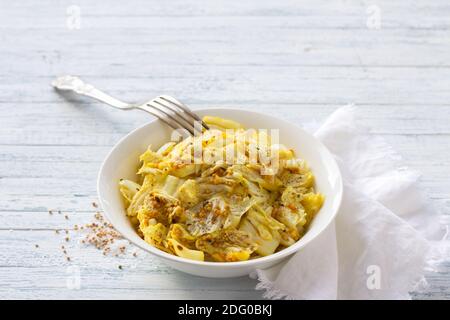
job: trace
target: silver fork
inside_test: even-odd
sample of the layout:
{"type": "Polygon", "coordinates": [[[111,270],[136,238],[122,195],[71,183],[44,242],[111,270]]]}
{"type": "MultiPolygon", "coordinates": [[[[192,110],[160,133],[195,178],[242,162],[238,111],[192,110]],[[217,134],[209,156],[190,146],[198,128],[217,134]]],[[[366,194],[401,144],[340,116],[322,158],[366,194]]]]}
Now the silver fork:
{"type": "Polygon", "coordinates": [[[59,90],[76,92],[76,93],[94,98],[113,107],[123,110],[139,109],[147,112],[158,118],[169,126],[175,129],[186,129],[191,135],[202,131],[202,127],[208,130],[209,128],[203,121],[184,104],[172,97],[166,95],[162,95],[145,103],[137,104],[129,104],[119,100],[97,89],[93,86],[84,82],[78,77],[66,75],[58,78],[52,82],[53,87],[59,90]]]}

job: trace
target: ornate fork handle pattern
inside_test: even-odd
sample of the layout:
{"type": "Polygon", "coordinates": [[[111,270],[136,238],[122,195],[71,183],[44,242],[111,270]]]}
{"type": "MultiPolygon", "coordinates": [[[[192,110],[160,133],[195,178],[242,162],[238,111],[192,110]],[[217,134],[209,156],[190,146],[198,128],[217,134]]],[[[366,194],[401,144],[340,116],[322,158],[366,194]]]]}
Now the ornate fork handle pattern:
{"type": "Polygon", "coordinates": [[[134,106],[119,100],[97,89],[93,86],[84,82],[79,78],[74,76],[66,75],[67,76],[62,76],[53,81],[52,84],[56,89],[66,91],[73,91],[79,94],[91,97],[100,101],[108,104],[114,107],[121,109],[129,109],[134,108],[134,106]]]}

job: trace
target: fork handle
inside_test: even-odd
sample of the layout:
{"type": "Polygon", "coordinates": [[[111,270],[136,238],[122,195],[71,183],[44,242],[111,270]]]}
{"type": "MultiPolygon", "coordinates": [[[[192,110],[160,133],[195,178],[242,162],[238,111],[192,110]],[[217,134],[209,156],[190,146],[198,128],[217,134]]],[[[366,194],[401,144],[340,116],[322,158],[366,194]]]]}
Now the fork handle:
{"type": "Polygon", "coordinates": [[[183,127],[173,118],[173,117],[159,110],[152,108],[148,105],[134,105],[123,102],[105,93],[91,85],[84,82],[78,77],[66,75],[58,78],[52,82],[53,87],[59,90],[66,91],[72,91],[78,94],[91,97],[111,106],[122,110],[139,109],[148,113],[158,118],[172,128],[177,130],[183,127]]]}
{"type": "Polygon", "coordinates": [[[74,76],[66,75],[67,76],[62,76],[53,81],[52,84],[56,89],[66,91],[72,91],[78,94],[91,97],[95,99],[105,103],[113,107],[121,109],[129,109],[134,107],[129,104],[119,100],[107,94],[91,85],[86,83],[79,78],[74,76]]]}

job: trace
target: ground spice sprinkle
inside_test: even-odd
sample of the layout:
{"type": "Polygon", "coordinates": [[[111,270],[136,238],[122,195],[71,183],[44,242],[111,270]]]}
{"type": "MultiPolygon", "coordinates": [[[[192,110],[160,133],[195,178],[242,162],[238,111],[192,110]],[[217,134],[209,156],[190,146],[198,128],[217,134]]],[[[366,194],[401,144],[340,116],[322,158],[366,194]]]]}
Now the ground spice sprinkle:
{"type": "MultiPolygon", "coordinates": [[[[84,225],[78,229],[87,230],[87,235],[82,241],[82,243],[86,243],[92,245],[103,252],[103,255],[106,255],[112,252],[115,244],[116,240],[123,240],[122,236],[113,228],[112,224],[108,223],[104,218],[100,212],[96,212],[94,216],[94,222],[84,225]]],[[[125,245],[121,245],[118,249],[121,254],[125,253],[126,247],[125,245]]]]}

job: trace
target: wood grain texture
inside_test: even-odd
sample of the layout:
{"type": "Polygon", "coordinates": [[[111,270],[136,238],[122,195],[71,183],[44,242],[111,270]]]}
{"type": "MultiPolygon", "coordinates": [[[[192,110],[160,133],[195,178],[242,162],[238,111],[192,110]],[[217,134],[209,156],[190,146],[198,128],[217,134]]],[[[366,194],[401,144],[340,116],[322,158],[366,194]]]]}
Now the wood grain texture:
{"type": "MultiPolygon", "coordinates": [[[[100,163],[110,148],[125,134],[150,119],[147,115],[136,112],[123,113],[79,97],[58,95],[50,88],[50,81],[57,75],[76,74],[126,101],[143,101],[162,93],[174,95],[194,108],[216,106],[258,110],[301,124],[321,121],[340,105],[353,103],[359,106],[361,122],[386,139],[402,154],[408,166],[423,173],[422,183],[434,204],[448,215],[450,210],[449,180],[450,164],[450,3],[444,0],[428,1],[356,1],[350,0],[316,1],[196,1],[192,0],[158,1],[131,0],[126,2],[76,0],[0,1],[0,298],[167,299],[173,298],[260,299],[262,293],[254,290],[256,282],[248,278],[225,280],[203,279],[182,274],[165,266],[157,259],[139,251],[138,257],[104,257],[98,250],[80,245],[72,225],[90,222],[95,211],[91,204],[96,198],[95,182],[100,163]],[[366,28],[367,7],[375,4],[381,11],[381,28],[377,30],[366,28]],[[81,29],[67,29],[67,7],[77,5],[81,11],[81,29]],[[81,289],[69,290],[66,283],[73,277],[71,266],[77,266],[81,276],[81,289]],[[60,229],[68,229],[71,240],[66,244],[63,235],[54,232],[60,229]],[[73,261],[65,260],[60,248],[63,243],[73,261]],[[62,210],[64,214],[48,214],[49,209],[62,210]]],[[[442,265],[442,272],[427,275],[430,286],[425,292],[413,293],[415,299],[450,299],[450,264],[442,265]]]]}

